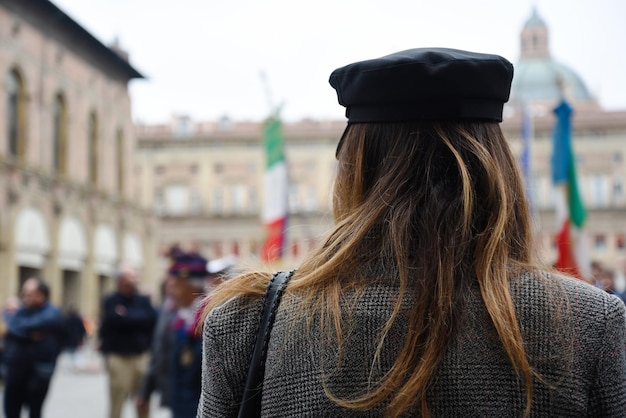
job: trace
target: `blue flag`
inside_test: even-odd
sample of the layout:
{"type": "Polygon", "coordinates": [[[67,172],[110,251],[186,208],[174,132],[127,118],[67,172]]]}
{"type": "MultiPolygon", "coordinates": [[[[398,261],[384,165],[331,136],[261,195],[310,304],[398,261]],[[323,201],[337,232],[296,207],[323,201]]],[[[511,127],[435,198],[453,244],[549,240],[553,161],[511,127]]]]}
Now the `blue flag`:
{"type": "Polygon", "coordinates": [[[553,133],[553,151],[551,165],[552,179],[554,184],[564,183],[568,182],[570,165],[573,159],[573,155],[571,143],[571,121],[572,107],[564,100],[553,110],[557,118],[553,133]]]}

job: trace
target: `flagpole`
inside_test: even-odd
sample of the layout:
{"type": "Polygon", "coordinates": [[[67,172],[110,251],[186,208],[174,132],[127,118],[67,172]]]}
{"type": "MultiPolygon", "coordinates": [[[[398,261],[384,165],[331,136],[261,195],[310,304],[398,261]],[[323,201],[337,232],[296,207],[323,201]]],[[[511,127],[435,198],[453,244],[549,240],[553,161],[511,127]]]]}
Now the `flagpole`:
{"type": "Polygon", "coordinates": [[[539,233],[540,229],[538,212],[535,199],[534,164],[533,164],[535,132],[535,113],[533,108],[527,100],[522,101],[522,120],[521,124],[522,142],[522,154],[521,163],[522,173],[525,184],[525,191],[533,228],[533,237],[535,241],[539,241],[539,233]]]}

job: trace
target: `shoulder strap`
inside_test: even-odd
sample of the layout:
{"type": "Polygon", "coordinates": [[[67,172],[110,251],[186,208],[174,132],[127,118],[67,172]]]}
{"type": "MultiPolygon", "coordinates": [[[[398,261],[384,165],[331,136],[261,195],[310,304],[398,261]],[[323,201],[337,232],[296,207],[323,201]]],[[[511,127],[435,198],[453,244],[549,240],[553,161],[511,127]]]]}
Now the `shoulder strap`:
{"type": "Polygon", "coordinates": [[[251,358],[241,404],[237,418],[248,418],[260,416],[260,412],[263,382],[265,370],[265,361],[269,339],[275,316],[283,291],[294,272],[294,270],[287,272],[282,271],[275,274],[270,281],[267,288],[262,309],[254,347],[251,358]]]}

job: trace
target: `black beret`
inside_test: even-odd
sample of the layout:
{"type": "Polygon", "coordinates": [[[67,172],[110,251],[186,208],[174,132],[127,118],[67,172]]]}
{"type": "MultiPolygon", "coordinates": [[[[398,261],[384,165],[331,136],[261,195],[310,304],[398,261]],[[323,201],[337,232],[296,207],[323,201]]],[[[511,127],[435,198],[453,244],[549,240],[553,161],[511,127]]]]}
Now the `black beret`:
{"type": "Polygon", "coordinates": [[[504,102],[508,101],[513,73],[513,65],[502,56],[444,48],[416,48],[395,53],[379,58],[353,63],[333,71],[328,82],[336,89],[339,103],[346,108],[347,123],[370,122],[397,122],[427,120],[450,120],[465,119],[501,122],[504,102]]]}

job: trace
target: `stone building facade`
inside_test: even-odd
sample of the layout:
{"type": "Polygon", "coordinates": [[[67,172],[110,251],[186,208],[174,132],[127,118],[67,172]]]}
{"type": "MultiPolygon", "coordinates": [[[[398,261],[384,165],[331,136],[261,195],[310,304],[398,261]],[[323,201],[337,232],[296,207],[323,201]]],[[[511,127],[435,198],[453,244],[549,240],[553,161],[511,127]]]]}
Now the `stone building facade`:
{"type": "Polygon", "coordinates": [[[148,289],[153,290],[156,286],[154,269],[158,220],[150,210],[144,210],[134,195],[133,157],[135,140],[127,85],[131,79],[142,78],[141,74],[129,64],[127,55],[118,48],[105,46],[53,4],[45,1],[0,0],[0,116],[3,121],[0,131],[0,295],[1,299],[18,294],[21,282],[34,275],[40,275],[50,284],[52,301],[65,307],[73,305],[92,318],[98,317],[100,297],[114,287],[113,279],[117,263],[124,261],[135,264],[143,274],[148,289]]]}
{"type": "MultiPolygon", "coordinates": [[[[194,123],[183,117],[175,117],[170,124],[143,126],[137,126],[136,195],[140,196],[142,205],[152,207],[161,218],[159,241],[163,247],[177,242],[186,245],[197,244],[202,252],[212,259],[233,255],[239,259],[241,266],[254,266],[259,264],[259,252],[266,233],[260,216],[263,205],[263,178],[265,163],[262,134],[262,123],[223,120],[216,122],[194,123]]],[[[336,165],[334,151],[339,137],[346,124],[342,121],[302,121],[283,124],[289,177],[288,195],[290,212],[287,224],[286,242],[283,261],[286,266],[296,263],[302,256],[332,224],[329,197],[336,165]]]]}
{"type": "MultiPolygon", "coordinates": [[[[197,241],[210,258],[236,253],[244,266],[258,264],[258,250],[264,234],[260,219],[263,195],[262,178],[264,161],[261,123],[223,120],[215,122],[196,123],[185,117],[175,117],[169,124],[136,127],[138,140],[136,195],[141,196],[142,205],[153,207],[162,218],[162,228],[158,239],[161,244],[197,241]]],[[[556,258],[553,190],[550,177],[551,139],[555,119],[552,110],[564,93],[574,108],[573,125],[573,143],[583,197],[589,213],[586,228],[591,258],[621,272],[626,255],[626,111],[607,111],[601,108],[580,77],[571,69],[552,58],[549,47],[548,26],[534,11],[521,30],[521,55],[516,63],[510,103],[505,107],[505,119],[501,126],[515,153],[521,153],[522,111],[525,107],[531,110],[531,195],[541,259],[548,265],[556,258]]],[[[312,243],[331,227],[330,194],[335,166],[335,148],[345,126],[345,121],[305,121],[285,124],[286,150],[290,176],[289,198],[290,216],[284,265],[295,266],[312,243]]]]}

